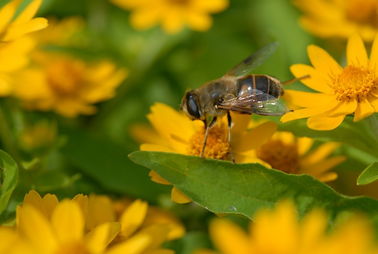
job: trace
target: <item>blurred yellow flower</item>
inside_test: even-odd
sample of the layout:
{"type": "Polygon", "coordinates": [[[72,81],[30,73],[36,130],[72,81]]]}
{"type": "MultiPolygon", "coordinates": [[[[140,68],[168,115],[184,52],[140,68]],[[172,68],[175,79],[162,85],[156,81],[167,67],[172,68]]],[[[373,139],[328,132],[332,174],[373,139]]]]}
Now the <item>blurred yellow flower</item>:
{"type": "Polygon", "coordinates": [[[35,64],[24,70],[20,71],[15,79],[14,92],[14,96],[22,100],[27,108],[48,111],[52,110],[67,117],[74,117],[80,114],[92,114],[96,112],[95,103],[112,98],[115,94],[115,90],[126,77],[126,71],[122,69],[118,69],[113,63],[105,61],[94,63],[87,63],[82,60],[67,55],[50,53],[44,53],[40,52],[36,53],[35,64]]]}
{"type": "MultiPolygon", "coordinates": [[[[325,212],[319,209],[312,210],[299,222],[295,207],[291,201],[283,201],[278,204],[274,210],[260,210],[256,215],[253,223],[251,222],[248,234],[235,224],[225,219],[216,219],[210,225],[210,235],[216,248],[223,254],[322,254],[343,254],[347,253],[360,254],[372,254],[378,251],[377,245],[374,245],[373,232],[371,227],[365,219],[356,215],[349,218],[335,227],[331,232],[327,232],[327,217],[325,212]]],[[[195,254],[205,254],[215,253],[208,250],[198,250],[195,254]]]]}
{"type": "Polygon", "coordinates": [[[317,130],[331,130],[337,128],[343,121],[346,115],[354,113],[354,121],[358,121],[371,115],[378,111],[378,47],[378,36],[374,41],[370,57],[369,59],[362,40],[359,36],[354,35],[348,40],[347,51],[347,66],[343,68],[325,51],[317,46],[311,45],[308,48],[308,54],[313,66],[298,64],[291,66],[292,73],[297,77],[310,74],[310,78],[301,80],[301,82],[319,93],[313,93],[289,90],[286,90],[284,97],[291,104],[300,108],[286,114],[280,119],[284,122],[302,118],[308,118],[307,123],[309,128],[317,130]]]}
{"type": "MultiPolygon", "coordinates": [[[[168,250],[161,249],[160,246],[164,241],[175,238],[168,238],[174,227],[172,220],[165,223],[153,223],[142,225],[146,217],[148,208],[147,203],[139,200],[130,203],[121,214],[120,218],[115,218],[115,211],[111,200],[105,196],[92,196],[77,195],[74,199],[59,201],[55,195],[47,194],[42,198],[36,191],[31,191],[25,197],[23,204],[17,208],[17,228],[24,243],[29,244],[32,253],[71,254],[83,253],[88,254],[110,254],[133,253],[137,254],[158,253],[174,253],[168,250]]],[[[182,237],[183,231],[174,237],[182,237]]]]}
{"type": "MultiPolygon", "coordinates": [[[[204,125],[202,121],[198,120],[192,121],[185,115],[164,104],[157,103],[151,107],[151,113],[146,116],[155,130],[137,126],[132,130],[133,134],[142,144],[140,149],[147,151],[157,151],[168,152],[199,156],[202,149],[204,136],[204,125]]],[[[250,122],[250,116],[246,115],[232,114],[233,126],[231,130],[231,143],[229,144],[227,136],[227,121],[225,117],[219,120],[215,126],[210,129],[204,156],[207,158],[226,160],[230,160],[230,155],[231,151],[236,163],[258,162],[265,163],[255,156],[249,156],[250,151],[257,148],[265,142],[272,136],[276,129],[276,125],[272,122],[265,122],[251,129],[247,129],[250,122]]],[[[174,187],[171,194],[173,200],[178,203],[186,203],[192,201],[174,187]]],[[[155,172],[151,170],[150,175],[153,181],[163,184],[170,184],[155,172]]]]}
{"type": "Polygon", "coordinates": [[[364,40],[369,41],[373,40],[378,30],[378,2],[375,0],[294,0],[294,4],[300,8],[305,14],[301,17],[300,22],[305,29],[318,36],[323,37],[338,37],[347,38],[356,33],[360,34],[364,40]]]}
{"type": "Polygon", "coordinates": [[[340,146],[334,142],[329,142],[319,145],[316,149],[311,149],[315,140],[307,137],[295,137],[291,132],[276,132],[272,138],[255,150],[251,152],[251,157],[255,156],[265,162],[271,167],[288,173],[297,174],[308,174],[313,176],[323,182],[331,181],[337,178],[337,174],[333,172],[328,171],[347,159],[343,156],[328,157],[332,152],[340,146]]]}
{"type": "Polygon", "coordinates": [[[55,124],[45,121],[41,121],[33,125],[27,126],[22,131],[20,135],[19,140],[21,147],[26,150],[32,150],[42,148],[52,144],[56,138],[57,134],[57,128],[55,124]]]}
{"type": "Polygon", "coordinates": [[[132,10],[131,16],[130,18],[132,26],[137,29],[148,29],[160,23],[165,32],[171,34],[179,32],[186,25],[191,29],[199,31],[206,31],[211,27],[212,23],[211,13],[216,13],[221,11],[228,7],[228,0],[147,0],[112,0],[110,1],[124,9],[132,10]]]}
{"type": "Polygon", "coordinates": [[[0,96],[6,96],[11,93],[13,84],[12,74],[26,65],[29,61],[29,54],[36,44],[31,38],[24,36],[30,33],[45,28],[47,25],[47,20],[43,18],[33,18],[41,3],[41,0],[34,0],[27,5],[26,8],[17,14],[17,10],[21,2],[20,0],[12,0],[0,9],[0,96]]]}

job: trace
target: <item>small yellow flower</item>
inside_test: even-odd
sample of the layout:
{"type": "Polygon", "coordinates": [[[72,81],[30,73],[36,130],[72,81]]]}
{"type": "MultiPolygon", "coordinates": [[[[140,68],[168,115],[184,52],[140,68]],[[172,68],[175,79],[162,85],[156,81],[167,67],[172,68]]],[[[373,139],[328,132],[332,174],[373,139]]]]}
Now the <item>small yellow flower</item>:
{"type": "Polygon", "coordinates": [[[48,111],[54,111],[67,117],[74,117],[80,114],[92,114],[96,112],[96,108],[93,104],[113,97],[117,88],[126,76],[126,71],[122,69],[117,69],[115,65],[110,62],[105,61],[94,63],[87,63],[82,60],[66,55],[42,52],[35,55],[35,65],[19,72],[15,80],[14,91],[14,96],[22,100],[27,108],[48,111]]]}
{"type": "MultiPolygon", "coordinates": [[[[42,198],[36,191],[31,191],[25,197],[23,204],[17,208],[17,228],[24,243],[30,245],[31,253],[45,254],[101,254],[110,254],[133,253],[137,254],[158,253],[171,253],[171,251],[159,248],[162,243],[169,239],[169,234],[173,229],[173,222],[142,224],[146,218],[148,207],[147,203],[139,200],[133,202],[125,208],[120,217],[116,218],[112,202],[107,196],[91,196],[77,195],[74,199],[59,201],[55,195],[47,194],[42,198]]],[[[185,231],[182,231],[176,238],[181,236],[185,231]]]]}
{"type": "Polygon", "coordinates": [[[199,31],[206,31],[212,26],[212,20],[210,14],[219,12],[228,7],[228,0],[146,0],[110,0],[115,4],[123,8],[132,10],[131,17],[130,17],[132,26],[137,29],[148,29],[160,23],[165,32],[172,34],[176,33],[183,29],[183,27],[187,25],[191,29],[199,31]]]}
{"type": "Polygon", "coordinates": [[[294,0],[294,4],[300,8],[305,14],[301,17],[300,22],[305,29],[318,36],[323,37],[336,37],[347,38],[355,33],[359,33],[365,41],[372,41],[378,31],[378,2],[375,0],[294,0]]]}
{"type": "Polygon", "coordinates": [[[307,123],[309,128],[317,130],[331,130],[337,128],[343,121],[346,115],[354,113],[354,121],[358,121],[371,115],[378,111],[378,36],[374,41],[370,57],[369,59],[362,41],[359,36],[355,35],[348,39],[347,52],[347,67],[342,67],[324,50],[316,46],[312,45],[308,47],[308,54],[313,66],[298,64],[291,66],[292,73],[297,77],[310,74],[310,78],[304,79],[300,82],[319,93],[314,93],[286,90],[284,95],[288,102],[300,108],[283,116],[281,120],[284,122],[302,118],[308,118],[307,123]]]}
{"type": "MultiPolygon", "coordinates": [[[[202,121],[198,120],[193,121],[183,114],[162,103],[157,103],[151,107],[151,112],[147,117],[155,130],[142,127],[133,128],[134,136],[142,142],[140,149],[147,151],[158,151],[176,153],[199,156],[202,150],[204,135],[204,125],[202,121]]],[[[231,130],[231,143],[228,142],[227,133],[227,122],[226,118],[220,119],[216,125],[210,129],[204,156],[209,158],[225,160],[229,160],[231,151],[234,158],[237,163],[258,162],[265,163],[258,158],[249,156],[250,151],[257,148],[270,138],[276,130],[276,125],[272,122],[265,122],[251,129],[247,129],[250,122],[250,116],[246,115],[232,114],[233,126],[231,130]]],[[[186,203],[192,201],[174,187],[171,194],[173,200],[178,203],[186,203]]],[[[170,184],[155,172],[151,170],[150,175],[153,181],[163,184],[170,184]]]]}
{"type": "Polygon", "coordinates": [[[56,140],[57,132],[57,126],[52,123],[46,121],[42,121],[27,127],[21,132],[19,139],[20,144],[23,149],[28,150],[32,150],[42,148],[52,144],[56,140]]]}
{"type": "Polygon", "coordinates": [[[12,92],[13,82],[12,75],[18,70],[25,66],[29,61],[29,53],[35,47],[35,42],[30,38],[24,35],[45,28],[47,25],[47,20],[43,18],[33,18],[41,3],[41,0],[34,0],[27,5],[20,13],[16,14],[19,6],[22,1],[18,0],[12,0],[0,9],[0,96],[7,96],[12,92]]]}
{"type": "Polygon", "coordinates": [[[315,149],[311,149],[314,142],[313,139],[306,137],[295,137],[291,132],[276,132],[272,138],[251,153],[251,156],[255,156],[265,162],[271,167],[288,173],[297,174],[308,174],[313,176],[323,182],[331,181],[337,178],[337,173],[328,171],[345,160],[345,156],[340,156],[328,157],[332,152],[339,147],[339,144],[332,142],[325,143],[319,146],[315,149]]]}
{"type": "MultiPolygon", "coordinates": [[[[341,254],[345,253],[362,254],[372,254],[378,251],[377,245],[374,245],[373,232],[371,227],[362,217],[354,216],[336,226],[336,228],[329,233],[327,231],[327,217],[324,211],[316,209],[307,214],[303,219],[299,221],[294,205],[288,201],[283,201],[278,204],[274,210],[261,210],[256,214],[254,222],[250,224],[249,232],[248,234],[236,225],[225,219],[216,219],[210,225],[210,234],[215,246],[219,249],[222,254],[288,254],[341,254]]],[[[205,251],[197,251],[196,254],[209,254],[215,252],[205,251]]]]}

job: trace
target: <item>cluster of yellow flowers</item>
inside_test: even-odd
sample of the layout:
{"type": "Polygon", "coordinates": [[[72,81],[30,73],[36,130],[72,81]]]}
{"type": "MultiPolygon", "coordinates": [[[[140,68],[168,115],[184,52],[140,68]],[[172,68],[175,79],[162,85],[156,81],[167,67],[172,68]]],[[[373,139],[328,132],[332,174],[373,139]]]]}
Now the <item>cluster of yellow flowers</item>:
{"type": "Polygon", "coordinates": [[[184,227],[171,214],[162,210],[148,206],[146,202],[138,200],[134,201],[125,200],[113,201],[106,196],[92,195],[88,196],[80,194],[69,200],[59,201],[55,195],[49,194],[42,197],[35,191],[30,191],[25,197],[23,203],[16,210],[16,225],[12,227],[2,226],[0,230],[1,239],[0,246],[0,253],[13,254],[114,254],[170,254],[174,252],[160,247],[163,242],[181,237],[184,233],[184,227]]]}

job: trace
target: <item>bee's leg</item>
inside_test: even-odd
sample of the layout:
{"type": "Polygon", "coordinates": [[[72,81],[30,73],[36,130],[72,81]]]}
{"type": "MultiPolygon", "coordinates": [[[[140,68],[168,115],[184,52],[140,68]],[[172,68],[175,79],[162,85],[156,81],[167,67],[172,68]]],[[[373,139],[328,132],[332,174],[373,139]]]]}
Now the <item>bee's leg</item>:
{"type": "Polygon", "coordinates": [[[230,111],[227,111],[228,128],[228,135],[227,133],[228,144],[230,145],[230,149],[229,156],[233,163],[235,163],[235,159],[233,155],[231,144],[231,132],[232,124],[232,120],[231,116],[230,111]]]}
{"type": "Polygon", "coordinates": [[[283,85],[288,85],[293,83],[297,81],[301,81],[299,80],[310,78],[310,75],[306,75],[296,78],[294,78],[290,80],[288,80],[284,82],[280,83],[283,85]]]}
{"type": "Polygon", "coordinates": [[[209,132],[209,129],[216,123],[217,117],[213,117],[210,121],[209,125],[207,122],[207,118],[206,120],[204,120],[205,133],[203,143],[202,150],[200,156],[203,157],[204,157],[204,154],[206,146],[208,136],[209,132]]]}

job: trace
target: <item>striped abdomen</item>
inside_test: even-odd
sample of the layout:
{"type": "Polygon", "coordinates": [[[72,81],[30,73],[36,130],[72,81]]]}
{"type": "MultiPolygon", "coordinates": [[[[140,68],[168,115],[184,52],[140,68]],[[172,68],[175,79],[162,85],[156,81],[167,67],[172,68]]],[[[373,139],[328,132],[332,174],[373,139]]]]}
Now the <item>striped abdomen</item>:
{"type": "Polygon", "coordinates": [[[257,99],[260,101],[271,100],[273,95],[274,98],[279,98],[283,93],[283,89],[282,89],[279,81],[269,76],[265,75],[248,75],[238,79],[237,84],[237,97],[242,96],[255,94],[257,99]]]}

